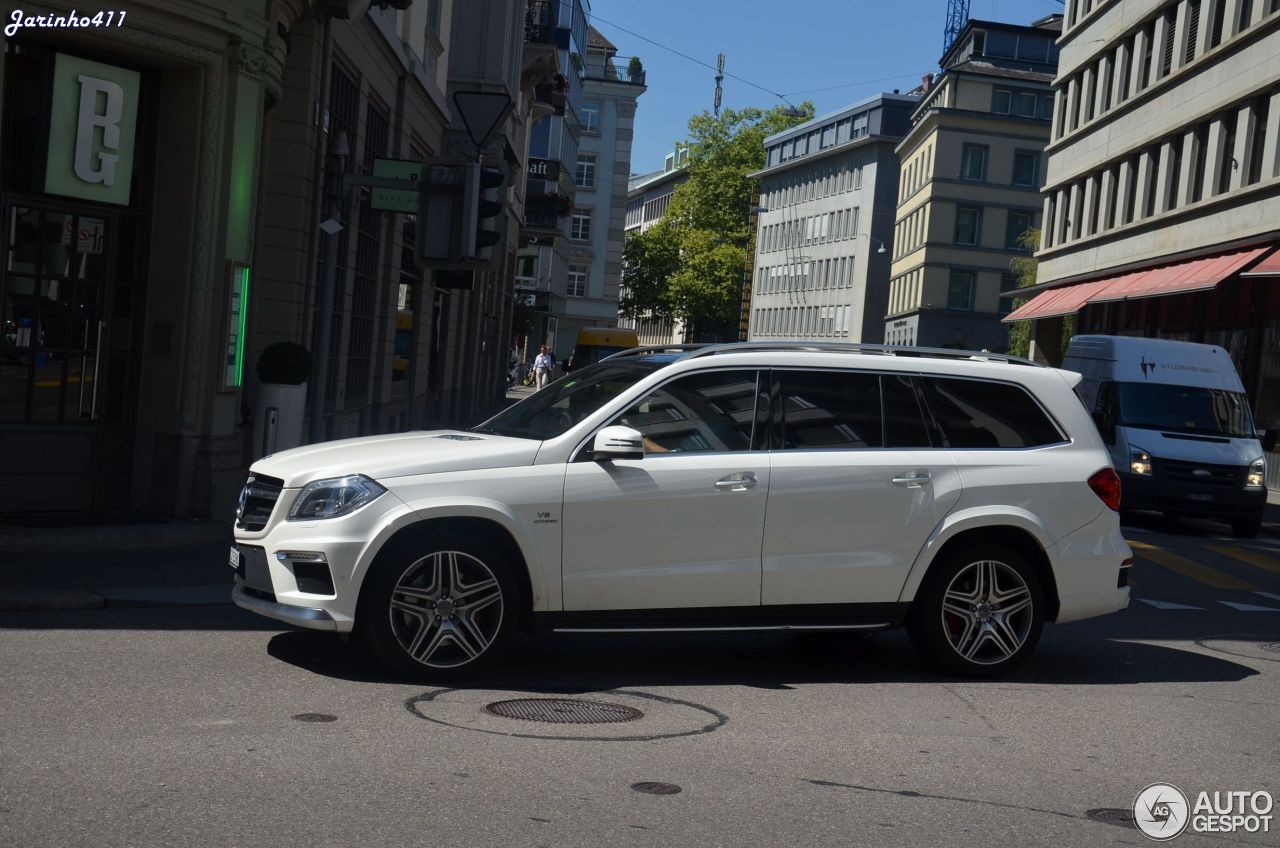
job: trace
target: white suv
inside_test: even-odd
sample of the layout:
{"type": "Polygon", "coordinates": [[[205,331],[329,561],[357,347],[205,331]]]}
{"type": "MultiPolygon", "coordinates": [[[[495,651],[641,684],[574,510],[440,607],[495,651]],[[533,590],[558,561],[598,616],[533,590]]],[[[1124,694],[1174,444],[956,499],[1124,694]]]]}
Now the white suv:
{"type": "Polygon", "coordinates": [[[231,561],[237,572],[234,601],[244,608],[303,627],[360,633],[387,664],[417,679],[443,679],[497,660],[516,630],[611,633],[746,630],[878,630],[905,624],[917,648],[952,674],[984,676],[1008,672],[1033,648],[1045,621],[1067,622],[1126,608],[1131,554],[1118,528],[1119,481],[1093,423],[1072,390],[1079,375],[996,354],[847,345],[744,343],[697,348],[639,348],[576,371],[469,431],[412,432],[328,442],[281,452],[256,462],[240,498],[231,561]]]}

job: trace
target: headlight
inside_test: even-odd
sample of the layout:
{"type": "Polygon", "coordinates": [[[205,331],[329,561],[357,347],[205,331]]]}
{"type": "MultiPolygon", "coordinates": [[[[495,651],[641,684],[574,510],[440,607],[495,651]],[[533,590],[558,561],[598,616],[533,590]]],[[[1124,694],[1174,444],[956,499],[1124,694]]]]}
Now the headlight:
{"type": "Polygon", "coordinates": [[[373,501],[387,490],[365,475],[351,475],[343,477],[316,481],[306,485],[295,500],[288,514],[288,520],[309,520],[326,519],[346,515],[373,501]]]}
{"type": "Polygon", "coordinates": [[[1140,447],[1132,446],[1131,449],[1130,470],[1133,474],[1143,476],[1150,476],[1152,473],[1152,460],[1150,455],[1140,447]]]}
{"type": "Polygon", "coordinates": [[[1265,462],[1264,458],[1258,458],[1249,464],[1245,480],[1245,484],[1246,488],[1260,488],[1264,486],[1265,470],[1265,462]]]}

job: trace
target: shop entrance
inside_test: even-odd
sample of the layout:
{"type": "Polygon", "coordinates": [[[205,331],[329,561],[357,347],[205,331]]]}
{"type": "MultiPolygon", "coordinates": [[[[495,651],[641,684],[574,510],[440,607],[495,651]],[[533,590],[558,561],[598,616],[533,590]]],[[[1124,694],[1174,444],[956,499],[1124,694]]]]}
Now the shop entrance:
{"type": "Polygon", "coordinates": [[[137,343],[142,322],[145,218],[110,208],[28,202],[10,196],[2,204],[5,255],[0,280],[0,513],[120,511],[129,509],[137,394],[137,343]]]}

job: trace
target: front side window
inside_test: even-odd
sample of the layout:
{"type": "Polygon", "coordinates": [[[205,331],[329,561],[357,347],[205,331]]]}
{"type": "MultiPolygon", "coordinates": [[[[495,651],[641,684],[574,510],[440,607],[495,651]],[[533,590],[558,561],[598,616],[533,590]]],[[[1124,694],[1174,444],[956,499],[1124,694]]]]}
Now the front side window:
{"type": "Polygon", "coordinates": [[[584,132],[593,133],[599,133],[600,129],[600,103],[585,101],[580,104],[581,117],[582,127],[584,132]]]}
{"type": "Polygon", "coordinates": [[[571,230],[570,235],[571,239],[585,241],[590,240],[591,234],[591,223],[592,215],[590,209],[574,209],[571,222],[571,230]]]}
{"type": "Polygon", "coordinates": [[[850,449],[879,448],[883,446],[880,406],[879,377],[874,374],[832,371],[780,371],[782,406],[782,445],[784,449],[850,449]]]}
{"type": "Polygon", "coordinates": [[[646,453],[722,452],[751,450],[755,431],[758,375],[754,369],[739,369],[696,373],[677,378],[659,388],[628,409],[611,423],[632,428],[643,434],[646,453]]]}
{"type": "Polygon", "coordinates": [[[969,245],[978,245],[978,239],[980,212],[979,208],[962,206],[957,208],[954,240],[956,244],[969,245]]]}
{"type": "Polygon", "coordinates": [[[595,188],[596,156],[591,154],[578,154],[575,176],[575,185],[580,188],[595,188]]]}
{"type": "Polygon", "coordinates": [[[982,145],[964,144],[962,148],[962,158],[960,175],[961,179],[972,181],[985,181],[986,173],[987,147],[982,145]]]}
{"type": "Polygon", "coordinates": [[[958,378],[929,377],[924,379],[929,405],[951,449],[1024,448],[1061,443],[1066,439],[1026,390],[1014,384],[958,378]]]}

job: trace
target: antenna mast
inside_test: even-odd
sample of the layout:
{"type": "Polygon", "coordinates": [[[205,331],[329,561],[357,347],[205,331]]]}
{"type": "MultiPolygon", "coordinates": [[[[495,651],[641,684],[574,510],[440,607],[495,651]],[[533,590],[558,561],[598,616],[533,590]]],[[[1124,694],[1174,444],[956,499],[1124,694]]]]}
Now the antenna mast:
{"type": "Polygon", "coordinates": [[[718,119],[721,106],[722,94],[722,82],[724,78],[725,54],[719,52],[717,60],[717,74],[715,78],[714,111],[714,116],[718,119]]]}

